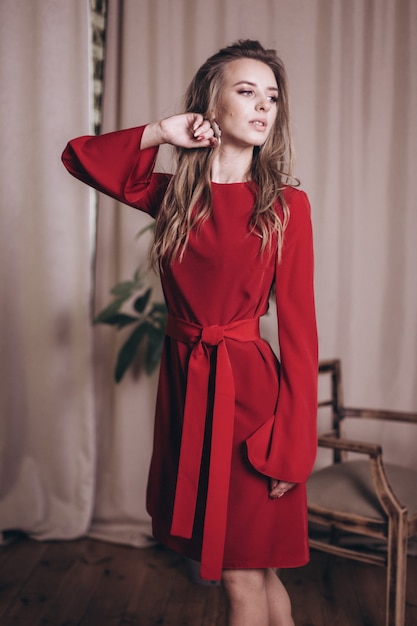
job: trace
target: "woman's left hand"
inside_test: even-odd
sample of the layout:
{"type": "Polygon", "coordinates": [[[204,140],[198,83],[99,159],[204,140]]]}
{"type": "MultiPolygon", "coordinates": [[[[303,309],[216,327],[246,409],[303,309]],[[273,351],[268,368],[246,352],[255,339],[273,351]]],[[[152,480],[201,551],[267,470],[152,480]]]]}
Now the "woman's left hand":
{"type": "Polygon", "coordinates": [[[288,491],[294,487],[297,483],[288,482],[275,479],[271,478],[270,481],[270,488],[269,497],[273,499],[279,498],[283,496],[288,491]]]}

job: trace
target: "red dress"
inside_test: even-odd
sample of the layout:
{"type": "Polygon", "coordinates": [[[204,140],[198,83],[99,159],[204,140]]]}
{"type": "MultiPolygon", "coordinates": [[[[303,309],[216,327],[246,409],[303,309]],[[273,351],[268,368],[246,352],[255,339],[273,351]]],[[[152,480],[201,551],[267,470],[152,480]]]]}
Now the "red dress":
{"type": "MultiPolygon", "coordinates": [[[[147,507],[152,518],[154,535],[162,544],[201,562],[201,576],[210,579],[220,578],[222,568],[300,567],[309,559],[305,483],[313,465],[316,449],[317,381],[317,339],[313,289],[313,251],[309,201],[304,192],[288,187],[284,191],[290,210],[281,263],[277,263],[276,250],[260,252],[260,240],[248,227],[255,199],[248,183],[212,184],[212,215],[199,230],[192,230],[183,260],[166,268],[161,278],[169,314],[166,340],[161,363],[155,422],[154,446],[148,482],[147,507]],[[279,363],[269,344],[259,336],[258,319],[267,312],[270,292],[275,282],[280,354],[279,363]],[[269,499],[269,477],[299,483],[281,499],[269,499]]],[[[72,175],[123,202],[156,216],[170,176],[152,172],[158,149],[139,150],[143,127],[92,137],[82,137],[69,142],[62,160],[72,175]]]]}

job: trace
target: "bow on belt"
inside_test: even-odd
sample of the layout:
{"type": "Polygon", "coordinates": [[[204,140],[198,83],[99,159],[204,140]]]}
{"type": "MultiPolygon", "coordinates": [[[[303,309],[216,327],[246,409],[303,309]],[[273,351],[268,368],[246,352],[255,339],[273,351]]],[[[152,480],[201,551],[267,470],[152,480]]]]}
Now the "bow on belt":
{"type": "Polygon", "coordinates": [[[200,326],[168,315],[166,334],[172,338],[193,346],[189,359],[180,454],[174,505],[171,534],[191,539],[193,529],[203,448],[208,397],[208,389],[210,373],[210,347],[217,346],[216,355],[211,443],[208,481],[201,560],[201,577],[213,580],[219,579],[221,575],[225,538],[235,409],[235,389],[232,369],[225,339],[247,342],[259,339],[259,318],[237,321],[224,326],[200,326]]]}

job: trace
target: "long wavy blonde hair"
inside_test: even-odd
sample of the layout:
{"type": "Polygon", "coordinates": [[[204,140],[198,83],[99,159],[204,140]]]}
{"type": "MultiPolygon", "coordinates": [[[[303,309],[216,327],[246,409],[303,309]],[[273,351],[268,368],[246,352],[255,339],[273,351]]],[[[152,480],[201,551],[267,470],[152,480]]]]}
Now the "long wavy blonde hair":
{"type": "MultiPolygon", "coordinates": [[[[258,41],[240,40],[222,49],[206,61],[196,73],[185,94],[184,112],[199,113],[209,119],[216,107],[223,81],[225,66],[232,61],[245,58],[261,61],[270,67],[276,78],[278,89],[277,114],[274,125],[265,143],[260,147],[254,147],[253,158],[246,178],[252,183],[255,198],[251,224],[252,231],[257,233],[261,239],[260,252],[272,245],[273,235],[277,236],[277,254],[280,259],[285,230],[289,217],[289,210],[283,194],[284,185],[299,183],[292,175],[293,151],[290,130],[288,93],[286,73],[283,64],[274,50],[264,49],[258,41]],[[281,203],[282,215],[276,209],[277,199],[281,203]]],[[[154,241],[150,251],[150,260],[153,267],[162,271],[165,264],[183,257],[190,231],[211,215],[211,167],[216,148],[192,149],[174,147],[177,165],[176,172],[171,179],[156,219],[154,241]]]]}

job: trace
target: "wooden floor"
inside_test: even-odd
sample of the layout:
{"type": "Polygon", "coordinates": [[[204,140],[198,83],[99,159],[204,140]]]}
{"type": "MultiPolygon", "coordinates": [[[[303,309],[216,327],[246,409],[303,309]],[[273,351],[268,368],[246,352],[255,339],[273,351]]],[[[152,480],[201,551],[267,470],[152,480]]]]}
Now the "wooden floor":
{"type": "MultiPolygon", "coordinates": [[[[0,626],[225,626],[225,603],[222,590],[217,586],[200,586],[190,582],[185,562],[178,556],[160,547],[138,549],[85,539],[67,542],[50,542],[40,543],[23,538],[0,548],[0,626]]],[[[384,626],[384,571],[377,567],[360,564],[313,552],[310,564],[304,568],[281,571],[281,578],[286,585],[292,600],[294,618],[297,626],[384,626]]],[[[406,626],[417,626],[417,558],[409,557],[406,626]]]]}

